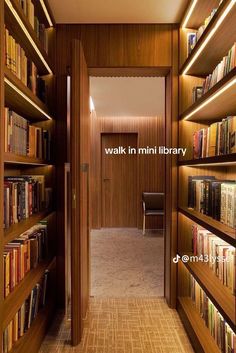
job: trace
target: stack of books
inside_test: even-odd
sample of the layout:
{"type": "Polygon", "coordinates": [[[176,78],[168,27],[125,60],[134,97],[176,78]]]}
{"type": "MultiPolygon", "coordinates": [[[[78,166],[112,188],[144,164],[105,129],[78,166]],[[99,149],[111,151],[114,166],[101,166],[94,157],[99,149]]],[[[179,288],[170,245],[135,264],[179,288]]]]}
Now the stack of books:
{"type": "Polygon", "coordinates": [[[41,309],[45,306],[47,299],[47,291],[49,276],[49,271],[47,270],[44,276],[41,280],[32,290],[29,296],[23,304],[15,315],[13,319],[9,324],[5,330],[3,334],[3,353],[7,353],[10,352],[15,343],[18,341],[31,326],[39,311],[41,309]]]}
{"type": "Polygon", "coordinates": [[[22,220],[27,218],[36,213],[44,210],[50,208],[51,204],[52,194],[52,188],[45,188],[45,175],[28,175],[26,176],[6,176],[4,179],[4,229],[9,228],[12,224],[16,224],[22,220]]]}
{"type": "Polygon", "coordinates": [[[232,294],[236,295],[236,273],[235,269],[236,263],[236,249],[223,240],[218,237],[207,230],[203,228],[198,225],[194,224],[192,227],[192,251],[194,255],[198,257],[199,261],[202,261],[208,264],[208,265],[214,272],[221,282],[231,290],[232,294]]]}
{"type": "Polygon", "coordinates": [[[196,309],[204,321],[206,326],[209,330],[212,336],[216,342],[219,348],[222,353],[230,353],[235,352],[236,348],[236,335],[224,319],[211,301],[192,275],[190,275],[190,294],[191,298],[195,305],[196,309]]]}
{"type": "Polygon", "coordinates": [[[203,25],[200,26],[197,31],[189,33],[188,32],[187,39],[187,55],[190,55],[191,52],[207,27],[210,22],[216,13],[218,9],[216,8],[214,8],[211,13],[205,20],[203,24],[203,25]]]}
{"type": "Polygon", "coordinates": [[[31,0],[18,0],[18,2],[23,11],[25,15],[28,19],[31,25],[35,31],[37,36],[46,52],[48,52],[48,34],[46,30],[44,23],[40,23],[39,19],[35,16],[35,12],[34,5],[31,0]]]}
{"type": "Polygon", "coordinates": [[[28,121],[13,111],[6,107],[5,110],[5,152],[8,152],[24,156],[27,156],[42,159],[46,161],[50,161],[51,157],[51,136],[50,131],[41,128],[33,125],[30,125],[28,121]]]}
{"type": "Polygon", "coordinates": [[[195,210],[213,218],[232,228],[236,228],[236,182],[228,180],[217,180],[212,176],[188,176],[188,208],[196,209],[195,210]]]}
{"type": "Polygon", "coordinates": [[[224,119],[220,122],[217,122],[210,125],[210,127],[201,129],[195,132],[193,136],[193,158],[196,159],[214,156],[224,155],[234,153],[236,153],[236,116],[231,116],[224,119]]]}
{"type": "Polygon", "coordinates": [[[14,289],[21,280],[23,280],[26,275],[31,269],[36,268],[40,261],[47,259],[48,255],[48,245],[47,224],[44,222],[36,225],[9,243],[4,247],[4,297],[7,297],[14,289]]]}
{"type": "Polygon", "coordinates": [[[44,102],[46,101],[46,90],[45,81],[40,77],[38,75],[37,69],[34,63],[26,57],[25,52],[12,36],[10,35],[9,31],[5,27],[5,64],[11,71],[14,74],[36,95],[44,102]]]}
{"type": "Polygon", "coordinates": [[[203,95],[225,76],[234,68],[236,67],[236,52],[235,54],[236,48],[236,43],[234,43],[233,47],[229,50],[228,55],[223,58],[221,62],[217,65],[212,74],[208,75],[205,80],[203,86],[203,95]]]}

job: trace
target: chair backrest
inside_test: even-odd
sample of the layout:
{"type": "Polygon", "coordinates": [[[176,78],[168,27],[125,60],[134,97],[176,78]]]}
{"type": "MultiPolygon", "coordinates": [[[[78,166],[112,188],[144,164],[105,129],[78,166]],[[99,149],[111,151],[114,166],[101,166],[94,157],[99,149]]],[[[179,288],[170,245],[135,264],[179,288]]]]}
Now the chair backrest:
{"type": "Polygon", "coordinates": [[[148,210],[164,210],[164,193],[145,192],[143,192],[142,195],[142,199],[145,204],[145,209],[148,210]]]}

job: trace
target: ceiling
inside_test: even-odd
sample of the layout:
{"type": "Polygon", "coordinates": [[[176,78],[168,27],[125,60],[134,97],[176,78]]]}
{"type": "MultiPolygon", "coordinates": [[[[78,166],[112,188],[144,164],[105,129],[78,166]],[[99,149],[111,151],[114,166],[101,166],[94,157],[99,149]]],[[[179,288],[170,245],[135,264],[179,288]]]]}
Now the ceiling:
{"type": "Polygon", "coordinates": [[[111,0],[48,0],[57,23],[179,23],[185,8],[189,0],[111,0]]]}
{"type": "Polygon", "coordinates": [[[165,78],[161,77],[121,77],[117,78],[111,77],[90,77],[90,94],[93,100],[97,117],[98,116],[106,117],[123,116],[164,116],[165,112],[165,78]]]}

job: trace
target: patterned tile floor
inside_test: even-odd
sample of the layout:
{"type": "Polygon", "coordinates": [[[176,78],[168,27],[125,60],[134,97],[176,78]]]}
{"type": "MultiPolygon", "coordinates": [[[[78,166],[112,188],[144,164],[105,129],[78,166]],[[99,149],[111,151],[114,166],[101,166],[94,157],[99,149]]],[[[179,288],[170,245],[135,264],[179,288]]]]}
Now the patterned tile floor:
{"type": "Polygon", "coordinates": [[[81,344],[77,347],[70,347],[70,322],[63,320],[63,315],[58,314],[42,345],[40,353],[167,353],[194,353],[176,311],[169,309],[163,297],[164,267],[164,242],[162,232],[148,232],[144,238],[140,230],[134,229],[112,229],[104,230],[93,231],[91,237],[91,267],[92,273],[90,306],[81,344]]]}
{"type": "Polygon", "coordinates": [[[62,316],[59,315],[55,321],[41,347],[40,353],[146,353],[194,353],[176,311],[168,308],[163,298],[123,298],[119,299],[91,298],[89,311],[85,326],[83,338],[81,344],[77,347],[70,347],[70,323],[61,321],[62,316]]]}

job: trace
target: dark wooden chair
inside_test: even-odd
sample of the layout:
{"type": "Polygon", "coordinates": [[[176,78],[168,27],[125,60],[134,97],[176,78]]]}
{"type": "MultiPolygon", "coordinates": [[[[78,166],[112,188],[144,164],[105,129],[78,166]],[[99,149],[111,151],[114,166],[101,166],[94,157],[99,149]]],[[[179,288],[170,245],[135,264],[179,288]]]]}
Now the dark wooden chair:
{"type": "Polygon", "coordinates": [[[164,216],[164,193],[147,192],[143,192],[142,194],[143,212],[143,235],[145,235],[145,226],[146,216],[164,216]]]}

